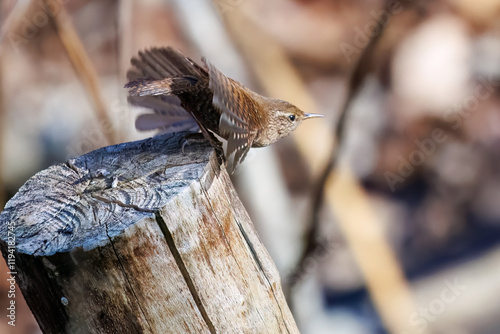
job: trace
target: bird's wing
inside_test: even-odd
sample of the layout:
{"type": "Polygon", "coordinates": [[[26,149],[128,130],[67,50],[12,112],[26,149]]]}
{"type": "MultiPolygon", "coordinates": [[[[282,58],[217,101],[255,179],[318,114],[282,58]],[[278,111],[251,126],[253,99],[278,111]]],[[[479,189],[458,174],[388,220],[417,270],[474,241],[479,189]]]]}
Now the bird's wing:
{"type": "Polygon", "coordinates": [[[228,140],[227,147],[225,151],[225,156],[228,163],[228,170],[231,174],[238,164],[244,160],[257,134],[257,129],[259,128],[258,109],[257,103],[245,87],[221,73],[217,68],[204,59],[203,60],[208,69],[209,75],[209,87],[213,93],[213,104],[221,113],[219,128],[220,135],[228,140]],[[234,152],[234,158],[230,158],[234,152]]]}

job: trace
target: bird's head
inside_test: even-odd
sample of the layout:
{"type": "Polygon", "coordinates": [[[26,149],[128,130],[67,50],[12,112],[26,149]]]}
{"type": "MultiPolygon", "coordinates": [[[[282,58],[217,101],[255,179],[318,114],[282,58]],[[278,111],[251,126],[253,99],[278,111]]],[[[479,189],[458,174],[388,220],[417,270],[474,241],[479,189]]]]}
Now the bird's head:
{"type": "Polygon", "coordinates": [[[306,119],[320,117],[324,117],[324,115],[318,114],[306,113],[294,105],[286,101],[274,99],[272,99],[271,103],[268,104],[269,108],[268,131],[267,135],[272,143],[288,135],[292,132],[306,119]]]}

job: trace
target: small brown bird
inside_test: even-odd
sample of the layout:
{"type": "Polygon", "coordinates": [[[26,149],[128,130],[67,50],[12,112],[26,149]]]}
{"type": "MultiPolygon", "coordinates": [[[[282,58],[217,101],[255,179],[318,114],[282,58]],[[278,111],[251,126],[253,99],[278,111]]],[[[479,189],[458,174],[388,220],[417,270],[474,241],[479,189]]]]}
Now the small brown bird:
{"type": "Polygon", "coordinates": [[[149,130],[160,128],[167,132],[195,129],[197,124],[204,135],[213,143],[218,143],[218,137],[227,140],[227,147],[224,154],[228,164],[227,170],[232,173],[238,164],[243,161],[250,148],[267,146],[288,135],[298,127],[304,119],[325,116],[317,114],[307,114],[288,102],[259,95],[234,80],[227,77],[203,58],[204,67],[170,47],[166,48],[154,48],[139,53],[137,58],[131,60],[133,67],[126,76],[131,81],[124,86],[129,89],[129,100],[133,103],[154,109],[156,113],[141,115],[136,122],[136,127],[140,130],[149,130]]]}

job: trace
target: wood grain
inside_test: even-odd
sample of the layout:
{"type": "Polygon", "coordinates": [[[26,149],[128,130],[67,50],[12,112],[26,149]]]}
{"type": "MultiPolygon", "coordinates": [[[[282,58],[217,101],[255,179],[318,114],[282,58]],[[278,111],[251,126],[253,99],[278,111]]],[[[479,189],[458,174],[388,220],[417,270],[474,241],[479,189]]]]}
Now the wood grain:
{"type": "Polygon", "coordinates": [[[15,224],[17,282],[44,333],[299,333],[284,299],[277,270],[258,237],[247,214],[233,188],[225,169],[221,168],[212,148],[207,143],[188,145],[183,155],[179,144],[184,134],[170,134],[141,141],[103,148],[43,171],[31,178],[7,204],[0,216],[0,246],[5,258],[7,254],[8,223],[15,224]]]}

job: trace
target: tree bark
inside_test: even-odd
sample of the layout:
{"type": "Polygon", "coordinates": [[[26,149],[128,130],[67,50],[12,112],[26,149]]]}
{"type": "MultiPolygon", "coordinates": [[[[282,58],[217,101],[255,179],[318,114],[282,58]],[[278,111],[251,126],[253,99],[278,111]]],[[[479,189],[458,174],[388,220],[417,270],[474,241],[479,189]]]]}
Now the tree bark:
{"type": "Polygon", "coordinates": [[[259,239],[249,218],[236,194],[225,169],[220,167],[213,149],[207,144],[188,145],[182,154],[179,143],[184,134],[169,135],[103,148],[44,170],[30,179],[8,203],[0,216],[0,247],[27,302],[44,333],[299,333],[284,298],[277,270],[259,239]]]}

